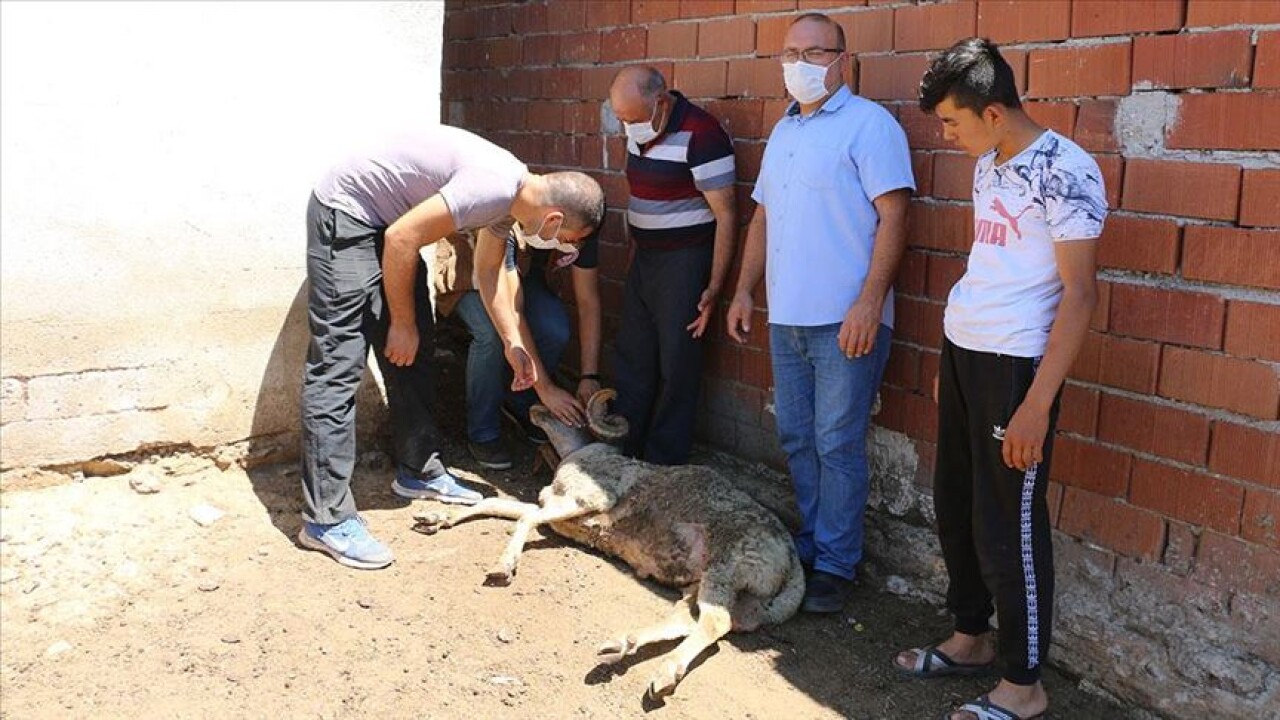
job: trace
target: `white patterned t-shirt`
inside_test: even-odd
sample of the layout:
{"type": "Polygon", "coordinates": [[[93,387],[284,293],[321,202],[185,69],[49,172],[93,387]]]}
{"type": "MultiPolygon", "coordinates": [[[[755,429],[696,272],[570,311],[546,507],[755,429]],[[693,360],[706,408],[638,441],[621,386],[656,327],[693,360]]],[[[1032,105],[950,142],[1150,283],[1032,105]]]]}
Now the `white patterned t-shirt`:
{"type": "Polygon", "coordinates": [[[996,166],[994,149],[980,157],[975,165],[973,190],[975,237],[964,275],[951,290],[944,316],[945,335],[953,344],[970,350],[1024,357],[1042,357],[1063,289],[1054,253],[1054,243],[1098,238],[1107,214],[1106,194],[1099,167],[1092,157],[1072,141],[1048,129],[1028,147],[1002,165],[996,166]]]}

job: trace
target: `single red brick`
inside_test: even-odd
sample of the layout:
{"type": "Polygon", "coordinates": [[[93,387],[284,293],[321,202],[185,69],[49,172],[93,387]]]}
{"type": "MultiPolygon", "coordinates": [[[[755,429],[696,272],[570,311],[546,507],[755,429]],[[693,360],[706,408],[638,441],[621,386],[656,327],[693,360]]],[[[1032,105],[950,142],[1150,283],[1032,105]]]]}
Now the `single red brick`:
{"type": "Polygon", "coordinates": [[[1110,497],[1124,497],[1128,488],[1132,455],[1075,438],[1063,436],[1055,439],[1049,474],[1052,479],[1067,485],[1110,497]]]}
{"type": "Polygon", "coordinates": [[[752,19],[744,17],[737,17],[732,19],[708,21],[699,24],[698,37],[698,57],[709,57],[748,54],[754,50],[756,25],[752,19]]]}
{"type": "Polygon", "coordinates": [[[1133,82],[1135,86],[1147,88],[1248,87],[1251,71],[1252,49],[1251,31],[1243,30],[1189,34],[1148,36],[1135,38],[1133,54],[1133,82]]]}
{"type": "Polygon", "coordinates": [[[586,17],[587,3],[570,3],[558,2],[549,6],[547,17],[547,30],[553,32],[576,31],[588,28],[586,17]]]}
{"type": "Polygon", "coordinates": [[[905,410],[904,415],[905,427],[903,432],[913,439],[920,440],[930,443],[937,443],[937,407],[930,398],[920,394],[908,393],[905,397],[905,410]]]}
{"type": "Polygon", "coordinates": [[[1280,290],[1280,230],[1256,230],[1203,226],[1188,226],[1185,231],[1182,267],[1184,276],[1191,279],[1280,290]]]}
{"type": "Polygon", "coordinates": [[[1280,433],[1227,422],[1217,422],[1214,426],[1208,466],[1211,471],[1225,475],[1262,484],[1275,489],[1280,489],[1280,433]]]}
{"type": "Polygon", "coordinates": [[[1206,530],[1201,537],[1192,579],[1210,586],[1228,589],[1237,593],[1253,594],[1272,597],[1280,592],[1280,552],[1206,530]]]}
{"type": "Polygon", "coordinates": [[[894,34],[894,9],[887,8],[849,13],[834,14],[829,16],[845,29],[847,49],[852,53],[884,52],[893,50],[894,34]]]}
{"type": "Polygon", "coordinates": [[[933,195],[932,177],[934,161],[934,153],[914,151],[912,155],[912,171],[916,186],[916,197],[925,197],[933,195]]]}
{"type": "Polygon", "coordinates": [[[953,285],[959,280],[966,270],[966,260],[961,257],[941,255],[933,255],[929,257],[926,290],[926,295],[931,299],[946,302],[953,285]]]}
{"type": "Polygon", "coordinates": [[[1221,349],[1225,312],[1225,301],[1220,296],[1204,293],[1195,293],[1123,284],[1113,284],[1110,318],[1110,330],[1115,334],[1214,349],[1221,349]]]}
{"type": "Polygon", "coordinates": [[[1245,226],[1256,226],[1280,227],[1280,174],[1280,170],[1260,169],[1245,169],[1243,175],[1239,224],[1245,226]]]}
{"type": "Polygon", "coordinates": [[[943,138],[941,123],[933,114],[924,114],[915,103],[899,105],[897,117],[907,136],[910,147],[915,150],[948,149],[953,150],[960,149],[943,138]]]}
{"type": "Polygon", "coordinates": [[[1073,137],[1077,109],[1074,102],[1054,101],[1030,101],[1023,104],[1024,111],[1038,124],[1053,130],[1066,137],[1073,137]]]}
{"type": "Polygon", "coordinates": [[[673,86],[691,98],[713,98],[725,96],[727,63],[723,61],[703,61],[701,62],[679,62],[675,64],[673,86]]]}
{"type": "Polygon", "coordinates": [[[1244,489],[1239,484],[1168,465],[1139,458],[1135,460],[1129,499],[1135,505],[1157,511],[1167,516],[1230,534],[1238,534],[1244,498],[1244,489]]]}
{"type": "Polygon", "coordinates": [[[1064,532],[1127,556],[1149,561],[1157,561],[1163,546],[1166,525],[1159,516],[1117,500],[1072,487],[1065,487],[1058,527],[1064,532]]]}
{"type": "Polygon", "coordinates": [[[1228,353],[1235,356],[1249,358],[1259,358],[1272,361],[1280,361],[1280,305],[1273,305],[1233,300],[1228,303],[1224,349],[1228,353]]]}
{"type": "Polygon", "coordinates": [[[918,94],[919,83],[929,63],[928,54],[902,54],[868,55],[860,58],[859,79],[859,94],[868,98],[880,100],[915,100],[918,94]]]}
{"type": "Polygon", "coordinates": [[[647,54],[649,58],[692,58],[697,54],[698,32],[698,23],[664,23],[648,27],[648,47],[647,54]]]}
{"type": "Polygon", "coordinates": [[[1280,89],[1280,31],[1259,32],[1255,55],[1255,61],[1253,73],[1253,88],[1258,89],[1280,89]]]}
{"type": "Polygon", "coordinates": [[[732,100],[719,100],[707,102],[703,107],[714,116],[719,119],[731,137],[740,138],[760,138],[762,134],[762,111],[763,101],[748,99],[736,99],[732,100]]]}
{"type": "MultiPolygon", "coordinates": [[[[786,33],[795,17],[791,16],[772,16],[759,18],[756,24],[756,35],[755,46],[757,56],[775,58],[781,53],[786,33]]],[[[777,72],[781,73],[780,65],[777,72]]]]}
{"type": "Polygon", "coordinates": [[[528,130],[559,133],[563,128],[563,121],[565,104],[560,102],[545,101],[528,102],[525,125],[528,130]]]}
{"type": "Polygon", "coordinates": [[[1265,24],[1280,23],[1280,5],[1272,0],[1188,0],[1186,24],[1189,27],[1204,26],[1216,26],[1246,24],[1265,24]]]}
{"type": "Polygon", "coordinates": [[[679,0],[680,6],[680,17],[685,18],[696,18],[734,14],[734,0],[679,0]]]}
{"type": "Polygon", "coordinates": [[[967,253],[972,244],[973,236],[972,208],[952,205],[945,205],[913,201],[908,208],[908,246],[967,253]]]}
{"type": "Polygon", "coordinates": [[[1280,493],[1264,490],[1250,489],[1246,491],[1242,518],[1241,537],[1246,540],[1280,550],[1280,493]]]}
{"type": "Polygon", "coordinates": [[[1100,440],[1193,465],[1204,465],[1209,443],[1209,423],[1206,417],[1174,408],[1104,393],[1101,399],[1098,436],[1100,440]]]}
{"type": "Polygon", "coordinates": [[[891,347],[890,355],[884,373],[884,383],[910,391],[916,391],[919,387],[919,350],[900,343],[894,343],[891,347]]]}
{"type": "Polygon", "coordinates": [[[925,295],[925,288],[927,274],[928,256],[919,250],[907,248],[899,265],[894,287],[897,293],[921,297],[925,295]]]}
{"type": "Polygon", "coordinates": [[[794,10],[797,6],[796,0],[737,0],[734,11],[738,14],[746,14],[794,10]]]}
{"type": "Polygon", "coordinates": [[[998,44],[1066,39],[1070,34],[1071,4],[1069,0],[1044,0],[1034,3],[1028,3],[1021,0],[980,0],[977,12],[977,36],[988,38],[998,44]]]}
{"type": "Polygon", "coordinates": [[[1160,360],[1160,346],[1156,343],[1146,342],[1102,334],[1099,356],[1098,380],[1100,384],[1141,393],[1151,393],[1156,389],[1160,360]]]}
{"type": "Polygon", "coordinates": [[[1125,214],[1113,213],[1107,218],[1098,247],[1098,265],[1105,267],[1170,274],[1176,271],[1179,255],[1180,227],[1172,221],[1125,214]]]}
{"type": "MultiPolygon", "coordinates": [[[[1074,383],[1068,383],[1063,386],[1060,408],[1060,412],[1057,426],[1060,431],[1076,434],[1091,438],[1096,435],[1100,396],[1099,391],[1083,387],[1074,383]]],[[[1056,458],[1052,465],[1053,469],[1057,467],[1056,458]]]]}
{"type": "Polygon", "coordinates": [[[839,7],[845,7],[862,5],[866,5],[866,0],[799,0],[798,9],[803,11],[812,10],[820,10],[839,7]]]}
{"type": "Polygon", "coordinates": [[[1109,35],[1120,35],[1182,28],[1183,21],[1183,0],[1127,0],[1123,2],[1077,2],[1072,5],[1071,36],[1078,37],[1109,35]]]}
{"type": "Polygon", "coordinates": [[[586,7],[586,27],[595,29],[610,28],[629,25],[631,18],[631,3],[627,0],[592,0],[586,7]]]}
{"type": "Polygon", "coordinates": [[[582,86],[582,71],[578,69],[562,68],[557,68],[543,71],[542,97],[553,99],[564,99],[577,100],[583,97],[581,90],[582,86]]]}
{"type": "Polygon", "coordinates": [[[895,334],[900,339],[930,348],[937,348],[941,346],[942,332],[943,304],[930,301],[895,295],[895,334]]]}
{"type": "Polygon", "coordinates": [[[1170,149],[1274,150],[1280,149],[1280,122],[1275,121],[1280,114],[1280,92],[1251,92],[1245,93],[1180,94],[1176,122],[1166,130],[1166,144],[1170,149]]]}
{"type": "Polygon", "coordinates": [[[951,46],[957,39],[974,36],[976,27],[976,4],[972,0],[905,7],[895,9],[894,28],[894,50],[901,51],[941,49],[951,46]]]}
{"type": "MultiPolygon", "coordinates": [[[[548,14],[548,6],[543,3],[525,3],[513,9],[512,14],[513,31],[519,35],[523,36],[536,33],[542,33],[547,30],[548,14]]],[[[455,14],[452,10],[447,13],[450,17],[455,14]]]]}
{"type": "Polygon", "coordinates": [[[1064,487],[1059,483],[1051,481],[1048,485],[1046,491],[1046,504],[1048,508],[1049,521],[1051,526],[1057,527],[1064,491],[1064,487]]]}
{"type": "Polygon", "coordinates": [[[606,63],[629,62],[645,59],[647,52],[647,30],[642,27],[618,28],[610,31],[601,48],[601,61],[606,63]]]}
{"type": "Polygon", "coordinates": [[[1091,330],[1106,332],[1110,330],[1110,308],[1112,283],[1105,281],[1098,281],[1096,285],[1097,289],[1097,301],[1089,326],[1091,330]]]}
{"type": "Polygon", "coordinates": [[[1099,379],[1100,360],[1104,337],[1100,332],[1091,331],[1086,333],[1085,337],[1074,359],[1068,374],[1069,379],[1090,383],[1097,383],[1099,379]]]}
{"type": "Polygon", "coordinates": [[[1097,152],[1113,152],[1120,148],[1115,135],[1114,120],[1118,102],[1112,99],[1080,99],[1077,113],[1074,140],[1086,150],[1097,152]]]}
{"type": "Polygon", "coordinates": [[[1092,46],[1032,50],[1029,59],[1027,96],[1032,98],[1096,96],[1128,96],[1130,89],[1130,68],[1131,40],[1092,46]]]}
{"type": "Polygon", "coordinates": [[[559,36],[553,35],[545,35],[523,44],[522,64],[527,67],[546,66],[555,64],[560,56],[559,36]]]}
{"type": "Polygon", "coordinates": [[[760,58],[756,59],[735,59],[728,62],[726,93],[730,96],[762,98],[779,98],[784,96],[785,92],[779,63],[771,59],[760,58]]]}
{"type": "Polygon", "coordinates": [[[1121,194],[1125,161],[1119,154],[1095,154],[1094,158],[1098,165],[1101,173],[1108,207],[1114,209],[1119,207],[1121,200],[1121,194]]]}
{"type": "Polygon", "coordinates": [[[879,390],[881,405],[879,413],[874,418],[875,425],[901,433],[906,433],[907,398],[910,393],[900,388],[890,385],[883,385],[879,390]]]}
{"type": "Polygon", "coordinates": [[[1238,165],[1218,163],[1194,163],[1138,159],[1128,160],[1125,176],[1122,207],[1127,210],[1222,220],[1235,220],[1237,215],[1241,171],[1238,165]]]}

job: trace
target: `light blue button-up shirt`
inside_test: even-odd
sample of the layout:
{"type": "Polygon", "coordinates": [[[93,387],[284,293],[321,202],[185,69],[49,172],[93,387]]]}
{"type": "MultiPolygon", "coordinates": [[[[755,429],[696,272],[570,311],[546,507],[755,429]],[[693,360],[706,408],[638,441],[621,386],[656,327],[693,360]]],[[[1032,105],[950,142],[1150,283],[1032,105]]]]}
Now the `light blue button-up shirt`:
{"type": "MultiPolygon", "coordinates": [[[[878,216],[872,201],[884,193],[903,188],[915,189],[906,135],[893,116],[878,104],[857,96],[843,86],[817,110],[805,118],[794,103],[774,127],[765,150],[762,165],[752,197],[766,209],[766,282],[770,324],[813,326],[841,323],[862,289],[870,265],[878,216]]],[[[893,327],[893,290],[885,298],[882,322],[893,327]]]]}

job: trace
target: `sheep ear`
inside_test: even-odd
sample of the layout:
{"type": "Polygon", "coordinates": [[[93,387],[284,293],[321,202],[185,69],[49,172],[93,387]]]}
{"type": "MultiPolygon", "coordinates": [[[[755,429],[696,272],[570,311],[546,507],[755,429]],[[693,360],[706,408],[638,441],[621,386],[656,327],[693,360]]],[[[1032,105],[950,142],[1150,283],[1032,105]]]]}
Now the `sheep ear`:
{"type": "Polygon", "coordinates": [[[587,404],[588,425],[593,434],[602,440],[609,441],[619,440],[626,436],[628,429],[628,422],[620,415],[608,413],[608,402],[617,397],[616,389],[603,389],[593,394],[587,404]]]}

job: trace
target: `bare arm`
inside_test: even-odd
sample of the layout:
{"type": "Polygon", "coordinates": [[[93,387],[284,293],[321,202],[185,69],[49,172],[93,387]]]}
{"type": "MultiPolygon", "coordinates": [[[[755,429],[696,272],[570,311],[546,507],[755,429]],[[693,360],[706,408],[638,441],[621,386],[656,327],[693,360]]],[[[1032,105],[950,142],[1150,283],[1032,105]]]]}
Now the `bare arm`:
{"type": "MultiPolygon", "coordinates": [[[[578,321],[578,334],[580,349],[580,367],[582,374],[598,374],[601,342],[601,301],[599,289],[599,271],[595,268],[581,268],[573,267],[572,275],[578,321]]],[[[593,393],[601,389],[599,380],[580,379],[576,394],[580,402],[585,403],[593,393]]]]}
{"type": "Polygon", "coordinates": [[[736,229],[736,201],[733,186],[709,191],[703,193],[717,222],[713,250],[713,262],[708,287],[703,291],[697,307],[698,315],[686,328],[695,339],[701,337],[709,323],[731,262],[733,254],[736,229]]]}
{"type": "Polygon", "coordinates": [[[736,341],[740,343],[746,342],[746,333],[750,333],[753,308],[752,292],[764,274],[767,241],[766,236],[767,221],[765,207],[758,203],[748,228],[741,267],[734,295],[726,317],[727,332],[736,341]]]}
{"type": "Polygon", "coordinates": [[[1009,422],[1002,448],[1003,458],[1008,467],[1024,470],[1043,460],[1043,446],[1048,430],[1050,409],[1087,334],[1089,323],[1097,301],[1096,278],[1096,239],[1055,242],[1054,247],[1058,272],[1063,284],[1063,292],[1049,336],[1045,353],[1026,396],[1009,422]]]}
{"type": "Polygon", "coordinates": [[[904,188],[882,194],[873,200],[879,219],[874,240],[871,262],[861,292],[845,316],[838,339],[840,348],[847,357],[867,355],[873,348],[881,321],[884,301],[894,281],[906,244],[906,214],[911,191],[904,188]]]}
{"type": "Polygon", "coordinates": [[[414,283],[419,261],[419,252],[423,246],[444,237],[455,230],[453,218],[443,198],[437,194],[416,205],[388,227],[385,233],[382,265],[384,286],[388,307],[390,325],[384,353],[389,361],[398,366],[406,366],[412,363],[417,353],[419,341],[414,303],[414,283]]]}
{"type": "Polygon", "coordinates": [[[479,294],[499,336],[503,341],[505,355],[514,372],[512,390],[523,390],[534,386],[541,376],[538,362],[526,344],[519,311],[518,278],[510,278],[514,273],[505,271],[503,264],[507,241],[485,228],[479,231],[474,254],[474,262],[479,294]]]}

